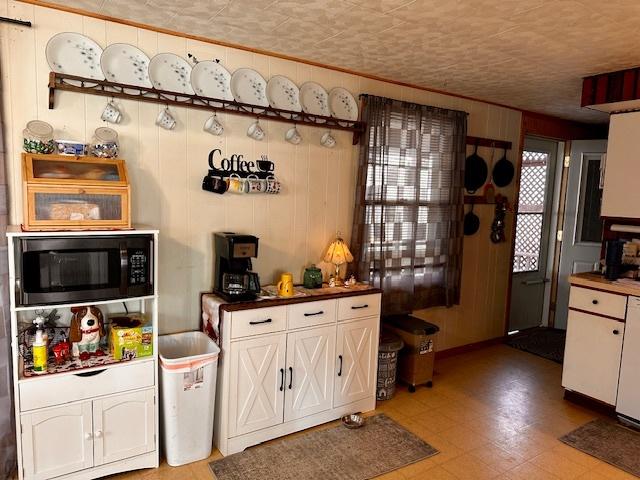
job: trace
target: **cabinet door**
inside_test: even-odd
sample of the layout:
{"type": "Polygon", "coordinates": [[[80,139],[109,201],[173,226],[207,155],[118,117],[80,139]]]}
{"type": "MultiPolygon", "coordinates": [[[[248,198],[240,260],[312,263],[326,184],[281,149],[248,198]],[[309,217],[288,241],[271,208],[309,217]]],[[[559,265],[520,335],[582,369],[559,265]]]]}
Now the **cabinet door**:
{"type": "Polygon", "coordinates": [[[599,400],[611,405],[616,405],[617,389],[625,324],[618,321],[569,309],[562,382],[563,387],[599,400]]]}
{"type": "Polygon", "coordinates": [[[287,334],[287,361],[284,420],[288,421],[303,417],[332,408],[336,326],[332,325],[324,327],[287,334]]]}
{"type": "Polygon", "coordinates": [[[230,354],[229,430],[232,437],[275,425],[283,422],[284,376],[286,340],[286,334],[278,334],[235,342],[231,343],[230,354]]]}
{"type": "Polygon", "coordinates": [[[155,428],[154,389],[118,395],[93,401],[94,453],[94,462],[96,466],[150,452],[155,450],[155,428]]]}
{"type": "Polygon", "coordinates": [[[92,408],[90,401],[21,415],[22,431],[22,448],[24,475],[24,479],[47,479],[93,467],[92,408]]]}
{"type": "Polygon", "coordinates": [[[336,371],[335,377],[334,407],[340,406],[370,397],[374,394],[377,364],[378,327],[379,323],[379,317],[371,317],[358,321],[339,324],[337,328],[336,371]]]}

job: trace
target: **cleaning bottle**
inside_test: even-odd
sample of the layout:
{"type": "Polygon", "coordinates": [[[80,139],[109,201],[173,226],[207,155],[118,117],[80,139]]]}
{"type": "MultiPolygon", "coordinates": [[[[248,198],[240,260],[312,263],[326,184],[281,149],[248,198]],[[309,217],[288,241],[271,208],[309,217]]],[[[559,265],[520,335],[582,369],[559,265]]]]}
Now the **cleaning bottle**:
{"type": "Polygon", "coordinates": [[[32,346],[33,362],[33,369],[35,373],[47,373],[47,363],[48,357],[47,350],[47,346],[46,342],[43,337],[44,334],[42,329],[38,328],[36,331],[35,341],[34,341],[32,346]]]}

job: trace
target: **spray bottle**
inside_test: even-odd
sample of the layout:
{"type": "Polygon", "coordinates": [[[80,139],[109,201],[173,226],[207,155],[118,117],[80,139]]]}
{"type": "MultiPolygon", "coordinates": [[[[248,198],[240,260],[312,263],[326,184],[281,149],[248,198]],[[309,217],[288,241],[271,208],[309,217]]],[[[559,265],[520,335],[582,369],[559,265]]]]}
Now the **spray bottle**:
{"type": "Polygon", "coordinates": [[[33,363],[33,369],[35,373],[46,373],[47,371],[48,350],[47,345],[47,339],[45,338],[44,325],[44,318],[38,315],[34,321],[36,325],[36,331],[35,340],[32,345],[33,363]]]}

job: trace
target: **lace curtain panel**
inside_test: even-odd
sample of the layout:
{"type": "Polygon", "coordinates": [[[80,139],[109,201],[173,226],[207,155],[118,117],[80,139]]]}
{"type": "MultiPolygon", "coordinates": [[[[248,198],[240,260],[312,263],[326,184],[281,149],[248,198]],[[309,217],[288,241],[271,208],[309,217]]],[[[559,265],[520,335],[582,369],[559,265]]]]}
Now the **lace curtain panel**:
{"type": "Polygon", "coordinates": [[[383,289],[383,313],[407,313],[417,309],[435,306],[451,306],[459,301],[462,256],[464,167],[466,136],[466,113],[373,96],[365,96],[363,119],[368,124],[360,151],[356,193],[356,207],[352,234],[353,268],[359,278],[383,289]]]}

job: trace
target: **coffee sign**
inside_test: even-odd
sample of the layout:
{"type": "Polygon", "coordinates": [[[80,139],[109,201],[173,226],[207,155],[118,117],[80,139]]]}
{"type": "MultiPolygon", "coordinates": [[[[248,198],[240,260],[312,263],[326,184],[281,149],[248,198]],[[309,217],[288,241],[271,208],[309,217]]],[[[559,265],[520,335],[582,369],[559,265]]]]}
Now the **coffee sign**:
{"type": "Polygon", "coordinates": [[[249,175],[255,175],[261,178],[266,178],[273,175],[274,165],[272,161],[268,160],[267,155],[262,155],[261,160],[251,161],[244,160],[243,154],[232,154],[230,158],[224,157],[220,149],[214,149],[209,153],[208,162],[210,168],[209,175],[215,176],[228,177],[233,174],[237,175],[243,178],[249,175]]]}

